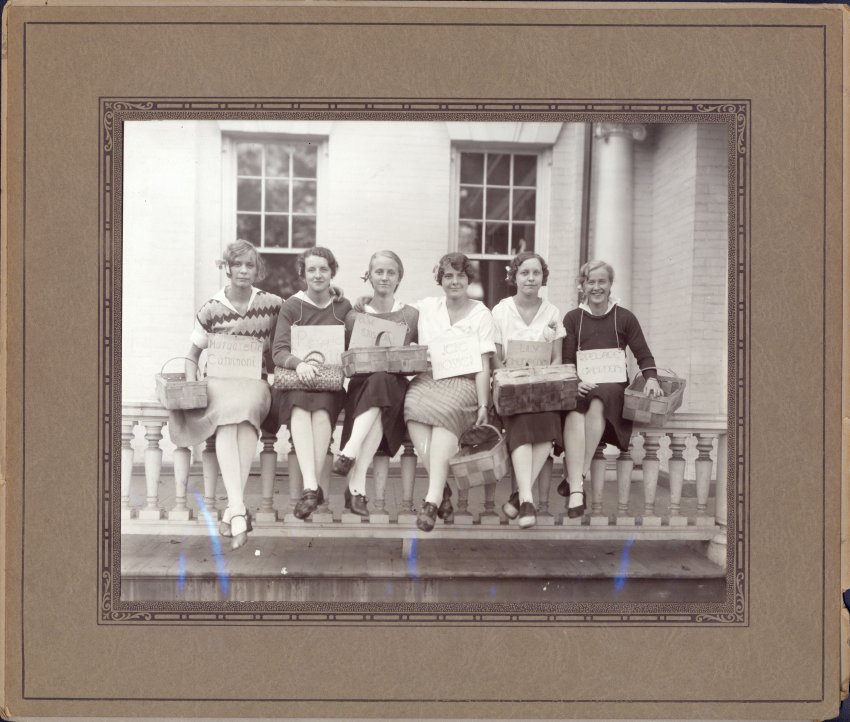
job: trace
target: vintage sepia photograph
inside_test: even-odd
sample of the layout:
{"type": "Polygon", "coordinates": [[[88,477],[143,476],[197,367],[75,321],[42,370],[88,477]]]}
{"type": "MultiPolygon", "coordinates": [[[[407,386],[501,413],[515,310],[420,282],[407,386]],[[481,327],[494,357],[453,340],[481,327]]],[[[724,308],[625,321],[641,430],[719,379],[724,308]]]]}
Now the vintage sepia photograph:
{"type": "Polygon", "coordinates": [[[492,120],[459,113],[441,118],[285,117],[154,118],[124,121],[114,152],[120,163],[115,252],[120,288],[120,510],[115,504],[121,602],[220,605],[257,603],[261,609],[570,611],[709,608],[735,599],[741,560],[730,537],[729,439],[736,368],[734,260],[738,243],[740,108],[716,105],[682,115],[601,111],[492,120]]]}

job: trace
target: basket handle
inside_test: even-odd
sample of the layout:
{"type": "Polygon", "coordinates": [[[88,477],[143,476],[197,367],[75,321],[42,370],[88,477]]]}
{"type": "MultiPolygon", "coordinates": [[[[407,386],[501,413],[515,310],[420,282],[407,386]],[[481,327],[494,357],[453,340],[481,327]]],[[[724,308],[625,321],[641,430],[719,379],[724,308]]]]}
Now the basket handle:
{"type": "Polygon", "coordinates": [[[501,431],[491,424],[487,423],[482,425],[474,426],[464,432],[459,440],[460,441],[469,433],[476,429],[483,428],[488,428],[495,432],[497,438],[501,439],[502,435],[501,431]]]}
{"type": "Polygon", "coordinates": [[[166,365],[173,361],[178,359],[182,359],[188,361],[194,365],[195,365],[200,375],[200,368],[197,362],[192,359],[188,357],[182,356],[177,356],[169,359],[164,362],[159,373],[162,374],[166,365]]]}
{"type": "Polygon", "coordinates": [[[313,364],[318,366],[324,364],[325,360],[324,354],[317,350],[313,350],[315,351],[311,351],[304,357],[303,362],[313,364]]]}
{"type": "MultiPolygon", "coordinates": [[[[375,346],[378,347],[382,346],[381,341],[384,336],[388,336],[388,331],[382,331],[377,334],[375,341],[375,346]]],[[[390,338],[390,342],[385,346],[392,346],[392,341],[390,338]]]]}
{"type": "Polygon", "coordinates": [[[667,372],[677,378],[680,378],[674,370],[668,367],[647,366],[642,369],[638,369],[637,373],[635,375],[632,380],[636,379],[644,370],[651,369],[655,370],[659,372],[667,372]]]}

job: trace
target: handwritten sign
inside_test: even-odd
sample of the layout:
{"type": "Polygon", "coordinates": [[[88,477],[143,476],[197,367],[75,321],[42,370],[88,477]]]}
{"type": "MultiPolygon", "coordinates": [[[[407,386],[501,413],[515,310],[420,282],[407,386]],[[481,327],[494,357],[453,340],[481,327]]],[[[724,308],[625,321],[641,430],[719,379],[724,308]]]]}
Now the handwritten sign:
{"type": "Polygon", "coordinates": [[[514,368],[530,366],[545,366],[550,364],[552,348],[551,342],[529,341],[508,338],[505,363],[508,368],[514,368]]]}
{"type": "Polygon", "coordinates": [[[311,326],[307,325],[293,325],[291,329],[292,353],[303,361],[309,353],[317,351],[323,355],[324,363],[332,365],[342,365],[342,354],[345,349],[344,338],[344,326],[338,325],[311,326]]]}
{"type": "Polygon", "coordinates": [[[376,337],[383,332],[387,334],[381,338],[381,345],[388,345],[399,346],[403,345],[407,329],[405,324],[391,321],[368,314],[358,314],[353,327],[349,345],[349,349],[367,347],[376,345],[376,337]]]}
{"type": "Polygon", "coordinates": [[[254,337],[223,334],[208,334],[208,340],[206,372],[208,377],[219,378],[235,378],[258,379],[262,378],[263,364],[263,342],[254,337]]]}
{"type": "Polygon", "coordinates": [[[428,346],[434,379],[440,379],[476,373],[482,369],[481,354],[477,335],[460,335],[456,333],[440,337],[429,342],[428,346]]]}
{"type": "Polygon", "coordinates": [[[581,350],[577,352],[577,368],[578,376],[582,381],[592,383],[619,383],[628,381],[627,375],[625,351],[617,348],[605,348],[607,349],[581,350]]]}

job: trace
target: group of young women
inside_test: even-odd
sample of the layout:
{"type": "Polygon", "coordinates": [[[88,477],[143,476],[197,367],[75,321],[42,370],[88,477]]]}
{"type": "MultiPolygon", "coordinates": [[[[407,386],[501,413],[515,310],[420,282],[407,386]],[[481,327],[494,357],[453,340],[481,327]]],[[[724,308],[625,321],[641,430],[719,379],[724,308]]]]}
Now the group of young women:
{"type": "MultiPolygon", "coordinates": [[[[254,336],[263,342],[268,372],[277,366],[292,370],[308,389],[317,368],[292,354],[293,325],[344,325],[347,341],[360,312],[406,325],[404,344],[423,344],[450,334],[477,337],[482,369],[474,374],[436,379],[427,371],[409,381],[405,376],[380,372],[351,378],[346,391],[279,390],[258,379],[208,379],[208,408],[170,413],[171,438],[179,446],[193,446],[215,434],[216,453],[229,502],[218,529],[235,550],[245,544],[252,525],[242,497],[261,428],[274,432],[287,425],[303,477],[303,492],[294,509],[295,517],[305,520],[325,500],[319,483],[337,416],[345,409],[340,451],[333,463],[333,473],[348,477],[344,506],[355,514],[369,516],[364,484],[369,463],[378,450],[393,456],[401,446],[405,428],[428,475],[428,488],[416,521],[419,529],[430,532],[439,518],[449,522],[453,516],[448,465],[465,430],[496,420],[490,410],[490,369],[504,366],[511,340],[551,343],[550,363],[574,363],[582,350],[630,348],[646,380],[644,394],[661,395],[653,360],[637,319],[610,296],[615,271],[606,263],[594,260],[582,266],[578,283],[584,300],[561,320],[558,309],[538,294],[549,278],[548,265],[540,255],[526,251],[512,258],[506,280],[517,292],[490,309],[466,294],[474,275],[470,261],[463,253],[448,253],[440,259],[433,274],[444,295],[405,305],[394,297],[405,273],[402,261],[392,250],[373,253],[364,278],[374,290],[354,307],[331,283],[339,268],[332,251],[322,247],[309,248],[298,258],[297,271],[307,288],[284,301],[253,286],[264,274],[263,259],[249,242],[237,241],[228,245],[219,263],[230,282],[199,309],[191,338],[187,378],[195,378],[196,364],[211,332],[254,336]]],[[[501,417],[518,487],[501,508],[523,528],[536,524],[532,485],[551,452],[563,443],[567,474],[558,491],[568,497],[567,515],[574,519],[585,513],[585,487],[593,454],[601,441],[628,450],[632,424],[622,417],[625,382],[595,384],[579,379],[577,409],[567,412],[543,412],[501,417]]]]}

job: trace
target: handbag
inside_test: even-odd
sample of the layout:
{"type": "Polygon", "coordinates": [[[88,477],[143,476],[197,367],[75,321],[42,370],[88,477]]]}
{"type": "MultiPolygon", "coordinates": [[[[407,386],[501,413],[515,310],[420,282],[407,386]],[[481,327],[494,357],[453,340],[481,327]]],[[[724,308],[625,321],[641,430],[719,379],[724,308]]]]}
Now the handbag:
{"type": "Polygon", "coordinates": [[[168,410],[175,410],[202,409],[208,406],[207,383],[206,378],[200,378],[194,381],[187,381],[185,372],[164,372],[165,366],[172,361],[182,358],[191,362],[198,368],[197,363],[186,357],[173,357],[164,363],[159,373],[155,374],[156,390],[158,399],[164,408],[168,410]]]}
{"type": "Polygon", "coordinates": [[[274,388],[281,390],[323,391],[334,392],[342,390],[345,376],[341,365],[329,364],[324,363],[324,355],[317,351],[310,351],[302,361],[315,365],[316,373],[312,381],[308,383],[301,381],[295,370],[283,368],[279,366],[275,367],[274,376],[274,388]]]}

